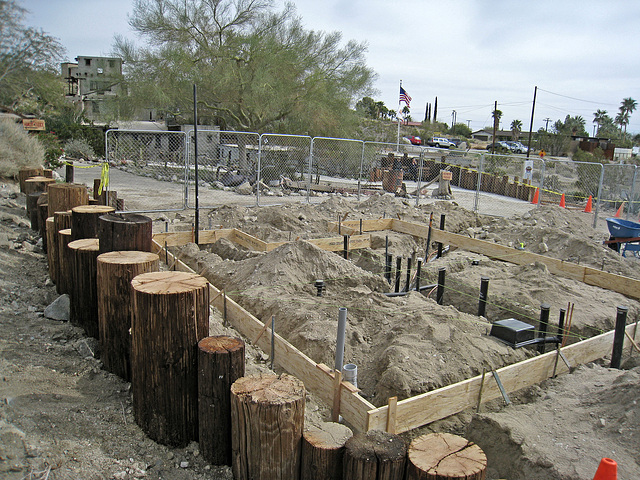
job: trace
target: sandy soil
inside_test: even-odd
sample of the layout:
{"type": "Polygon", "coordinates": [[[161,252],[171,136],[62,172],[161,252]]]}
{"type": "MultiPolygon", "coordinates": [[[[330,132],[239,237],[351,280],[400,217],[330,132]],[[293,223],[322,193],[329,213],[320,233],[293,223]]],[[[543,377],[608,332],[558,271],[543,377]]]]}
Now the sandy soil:
{"type": "MultiPolygon", "coordinates": [[[[179,255],[262,319],[276,315],[276,330],[314,359],[332,365],[338,307],[348,307],[348,333],[345,360],[359,364],[359,383],[365,397],[380,405],[391,395],[408,396],[470,377],[486,368],[496,368],[534,355],[527,349],[513,350],[487,335],[491,321],[512,316],[535,323],[540,302],[552,305],[552,317],[570,301],[576,304],[571,341],[612,328],[617,304],[630,307],[629,322],[637,320],[640,303],[613,293],[556,277],[540,265],[514,266],[458,250],[424,267],[425,282],[434,280],[438,266],[448,266],[448,286],[443,307],[425,295],[388,298],[382,293],[390,290],[382,275],[385,234],[374,234],[374,249],[355,253],[348,262],[335,254],[322,251],[302,240],[327,236],[327,222],[349,213],[348,219],[394,217],[425,223],[431,211],[447,214],[447,230],[511,245],[523,243],[528,250],[639,278],[636,259],[623,259],[600,244],[607,233],[591,229],[592,216],[545,206],[509,220],[478,216],[451,203],[439,202],[416,208],[408,202],[382,195],[362,202],[331,197],[320,206],[294,205],[267,207],[224,206],[208,213],[213,225],[237,227],[267,241],[301,239],[266,254],[249,253],[224,240],[203,250],[192,244],[180,249],[179,255]],[[490,277],[488,320],[475,316],[480,275],[490,277]],[[314,280],[322,277],[328,286],[324,297],[315,297],[314,280]]],[[[46,276],[46,258],[24,219],[24,197],[11,182],[0,188],[0,257],[2,301],[0,319],[0,479],[132,478],[175,479],[231,478],[229,469],[209,467],[201,458],[196,442],[184,449],[171,449],[147,439],[136,425],[131,412],[130,384],[102,370],[94,341],[68,323],[44,318],[43,309],[58,296],[46,276]]],[[[498,401],[485,406],[479,416],[467,412],[425,428],[467,435],[488,451],[491,468],[489,478],[533,478],[572,479],[591,478],[601,456],[611,456],[621,465],[621,479],[638,477],[637,453],[640,449],[637,402],[640,398],[637,357],[625,350],[626,373],[592,365],[514,396],[516,404],[504,409],[498,401]]],[[[408,236],[389,233],[390,252],[396,255],[424,255],[425,243],[408,236]]],[[[175,230],[189,228],[190,220],[184,213],[156,215],[157,225],[175,230]]],[[[250,347],[247,356],[249,373],[266,370],[268,356],[250,347]]],[[[311,397],[306,409],[308,423],[327,418],[328,410],[311,397]]],[[[211,332],[223,329],[214,317],[211,332]]]]}

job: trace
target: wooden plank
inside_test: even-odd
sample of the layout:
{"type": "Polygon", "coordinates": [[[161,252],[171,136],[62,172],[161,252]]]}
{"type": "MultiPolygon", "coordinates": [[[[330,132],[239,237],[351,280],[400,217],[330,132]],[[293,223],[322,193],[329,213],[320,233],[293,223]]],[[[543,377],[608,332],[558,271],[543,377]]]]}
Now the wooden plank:
{"type": "MultiPolygon", "coordinates": [[[[482,380],[482,374],[470,379],[400,401],[397,405],[396,411],[397,433],[401,433],[430,423],[477,406],[482,380]]],[[[506,391],[513,392],[542,382],[552,376],[555,363],[556,350],[497,370],[499,376],[506,391]]],[[[614,332],[610,331],[590,339],[567,346],[561,350],[573,367],[600,359],[611,353],[612,349],[614,332]]],[[[388,414],[388,405],[368,412],[367,430],[377,429],[382,430],[386,429],[388,414]]],[[[485,380],[482,393],[482,403],[502,396],[495,381],[485,380]]],[[[569,368],[562,362],[558,362],[556,374],[567,373],[569,368]]],[[[628,333],[632,333],[633,323],[626,327],[628,333]]]]}
{"type": "MultiPolygon", "coordinates": [[[[167,232],[157,233],[153,235],[153,239],[160,245],[164,245],[165,241],[167,242],[167,246],[182,246],[193,241],[194,233],[190,231],[188,232],[167,232]]],[[[215,242],[222,238],[231,238],[234,229],[220,229],[216,230],[199,231],[199,244],[210,244],[215,242]]]]}
{"type": "MultiPolygon", "coordinates": [[[[315,394],[328,405],[333,405],[333,375],[323,368],[276,333],[274,337],[276,356],[276,362],[288,372],[304,382],[306,388],[315,394]]],[[[358,431],[364,431],[366,427],[367,412],[375,407],[359,395],[356,390],[348,387],[348,382],[342,382],[340,409],[341,416],[358,431]]],[[[226,305],[227,319],[238,332],[248,339],[257,338],[264,327],[263,323],[239,305],[230,297],[226,295],[226,305]]],[[[224,308],[224,296],[220,295],[221,290],[210,284],[210,295],[212,305],[222,312],[224,308]]],[[[262,335],[256,345],[264,351],[270,351],[271,335],[262,335]]],[[[190,267],[169,253],[170,263],[175,262],[177,270],[193,272],[190,267]]],[[[165,258],[165,249],[154,240],[153,244],[154,250],[161,258],[165,258]]]]}
{"type": "MultiPolygon", "coordinates": [[[[393,219],[389,218],[385,219],[363,219],[362,224],[363,232],[379,231],[388,230],[392,228],[393,219]]],[[[360,231],[360,220],[351,220],[347,221],[344,221],[340,223],[341,234],[358,234],[360,231]]],[[[329,222],[327,231],[337,233],[338,231],[338,222],[329,222]]]]}
{"type": "MultiPolygon", "coordinates": [[[[538,262],[546,265],[550,273],[623,294],[631,298],[640,299],[640,280],[630,278],[602,271],[534,253],[517,250],[506,246],[440,230],[432,229],[432,241],[451,245],[468,251],[485,255],[492,258],[520,265],[524,265],[538,262]]],[[[427,238],[428,227],[419,224],[393,219],[393,231],[420,237],[427,238]]]]}
{"type": "MultiPolygon", "coordinates": [[[[313,244],[326,251],[342,251],[344,247],[344,237],[333,237],[329,238],[313,239],[304,240],[313,244]]],[[[362,235],[352,235],[349,239],[349,250],[363,249],[371,247],[371,234],[364,234],[362,235]]],[[[273,250],[278,247],[291,242],[285,241],[283,242],[276,242],[268,243],[266,247],[268,252],[273,250]]]]}
{"type": "Polygon", "coordinates": [[[267,243],[261,240],[238,229],[233,229],[232,241],[237,244],[254,251],[264,252],[267,251],[267,243]]]}

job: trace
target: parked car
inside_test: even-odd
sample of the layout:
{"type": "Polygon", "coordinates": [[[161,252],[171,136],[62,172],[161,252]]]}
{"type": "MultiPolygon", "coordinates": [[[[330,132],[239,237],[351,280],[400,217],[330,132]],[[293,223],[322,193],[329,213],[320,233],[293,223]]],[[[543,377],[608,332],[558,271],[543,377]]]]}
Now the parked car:
{"type": "Polygon", "coordinates": [[[417,136],[410,135],[406,137],[410,142],[413,145],[422,145],[422,140],[421,138],[417,136]]]}
{"type": "Polygon", "coordinates": [[[442,137],[432,137],[428,143],[429,146],[439,148],[455,148],[455,145],[446,138],[442,137]]]}
{"type": "Polygon", "coordinates": [[[487,150],[490,151],[494,148],[494,153],[513,153],[513,151],[511,147],[508,143],[509,142],[501,141],[497,141],[499,142],[495,142],[495,148],[493,143],[491,143],[487,146],[487,150]]]}
{"type": "Polygon", "coordinates": [[[510,142],[506,142],[511,148],[512,151],[517,154],[526,154],[528,150],[528,147],[522,144],[521,142],[517,141],[508,141],[510,142]]]}

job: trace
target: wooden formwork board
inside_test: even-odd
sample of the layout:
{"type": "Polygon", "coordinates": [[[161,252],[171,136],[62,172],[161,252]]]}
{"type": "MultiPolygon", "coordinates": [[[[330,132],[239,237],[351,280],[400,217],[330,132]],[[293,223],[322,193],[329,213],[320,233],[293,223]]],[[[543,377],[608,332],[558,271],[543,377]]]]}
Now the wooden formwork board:
{"type": "MultiPolygon", "coordinates": [[[[502,397],[492,373],[488,373],[482,383],[482,375],[397,402],[395,409],[395,432],[401,433],[447,417],[476,406],[480,397],[480,389],[482,385],[482,402],[502,397]]],[[[557,374],[567,373],[569,369],[555,350],[499,369],[497,374],[507,392],[513,392],[542,382],[552,377],[555,368],[557,374]]],[[[602,358],[612,352],[614,332],[611,331],[560,349],[572,367],[602,358]]],[[[368,411],[367,430],[386,430],[388,425],[389,405],[368,411]]],[[[626,326],[627,333],[631,334],[634,324],[626,326]]]]}
{"type": "MultiPolygon", "coordinates": [[[[538,262],[546,265],[551,273],[619,293],[635,299],[640,299],[640,280],[597,270],[592,268],[529,252],[522,251],[506,246],[436,229],[432,229],[431,241],[443,243],[496,259],[520,265],[524,265],[538,262]]],[[[423,238],[427,238],[429,227],[413,223],[393,219],[392,229],[397,232],[404,233],[423,238]]]]}
{"type": "MultiPolygon", "coordinates": [[[[350,220],[352,221],[334,222],[329,222],[328,227],[328,232],[339,232],[343,235],[354,235],[360,233],[360,220],[350,220]]],[[[362,219],[362,232],[366,232],[388,230],[392,228],[393,219],[389,218],[385,219],[362,219]]]]}
{"type": "MultiPolygon", "coordinates": [[[[329,368],[324,365],[315,362],[276,333],[274,337],[275,350],[274,361],[282,368],[304,382],[306,388],[315,394],[328,405],[332,404],[334,397],[333,374],[329,368]]],[[[265,334],[261,335],[266,325],[217,288],[210,284],[210,292],[211,304],[222,313],[226,312],[226,319],[239,333],[252,342],[258,339],[255,344],[267,353],[271,351],[271,331],[267,328],[265,334]]],[[[342,381],[340,396],[340,413],[353,428],[359,431],[365,431],[368,411],[376,407],[359,395],[357,390],[348,382],[342,381]]],[[[195,273],[190,267],[165,250],[155,239],[153,243],[154,250],[161,258],[170,257],[170,262],[174,263],[176,269],[195,273]]]]}
{"type": "MultiPolygon", "coordinates": [[[[222,229],[199,232],[199,244],[209,244],[214,243],[220,239],[225,238],[239,245],[254,251],[265,252],[269,252],[280,246],[290,242],[286,241],[280,242],[266,242],[261,240],[238,229],[222,229]]],[[[162,246],[182,246],[190,242],[195,242],[194,232],[166,232],[154,234],[153,239],[162,246]]],[[[344,247],[344,241],[343,237],[332,237],[328,238],[312,239],[304,240],[313,244],[326,251],[342,251],[344,247]]],[[[354,235],[349,237],[349,250],[363,249],[371,247],[371,238],[370,234],[365,234],[361,235],[354,235]]]]}

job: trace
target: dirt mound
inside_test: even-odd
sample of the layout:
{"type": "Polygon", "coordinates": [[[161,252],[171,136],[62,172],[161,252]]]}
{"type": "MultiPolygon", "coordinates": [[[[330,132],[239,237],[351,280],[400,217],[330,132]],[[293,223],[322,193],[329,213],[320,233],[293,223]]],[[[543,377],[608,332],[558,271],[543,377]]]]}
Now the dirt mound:
{"type": "Polygon", "coordinates": [[[608,457],[618,461],[618,478],[637,478],[640,467],[636,455],[640,448],[640,368],[628,371],[612,370],[591,364],[577,369],[574,373],[546,382],[532,403],[506,407],[499,412],[475,415],[467,430],[467,437],[483,448],[488,458],[489,478],[569,480],[579,480],[593,477],[602,457],[608,457]]]}

